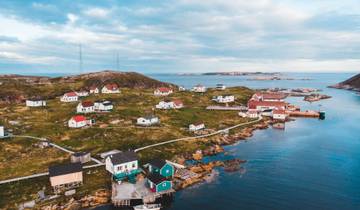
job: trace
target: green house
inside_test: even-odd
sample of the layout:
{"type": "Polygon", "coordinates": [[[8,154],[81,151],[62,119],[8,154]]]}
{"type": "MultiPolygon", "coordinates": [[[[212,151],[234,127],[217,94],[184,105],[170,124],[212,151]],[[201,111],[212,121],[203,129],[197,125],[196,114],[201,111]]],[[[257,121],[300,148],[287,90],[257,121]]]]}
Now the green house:
{"type": "Polygon", "coordinates": [[[173,176],[175,171],[174,167],[170,164],[168,163],[164,160],[155,159],[155,160],[150,161],[149,166],[149,172],[153,174],[157,174],[162,176],[166,178],[172,177],[173,176]]]}
{"type": "Polygon", "coordinates": [[[154,192],[159,193],[173,189],[172,188],[172,182],[168,180],[164,177],[158,174],[150,174],[148,177],[148,184],[151,191],[154,192]]]}

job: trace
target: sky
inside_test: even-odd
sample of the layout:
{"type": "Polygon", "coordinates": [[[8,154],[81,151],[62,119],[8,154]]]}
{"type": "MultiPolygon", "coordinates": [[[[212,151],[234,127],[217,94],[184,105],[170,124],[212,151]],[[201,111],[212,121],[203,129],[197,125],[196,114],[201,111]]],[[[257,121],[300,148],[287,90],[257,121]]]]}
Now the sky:
{"type": "Polygon", "coordinates": [[[77,73],[109,69],[147,73],[192,73],[222,71],[247,71],[326,72],[357,72],[360,68],[360,0],[354,0],[182,0],[104,0],[100,1],[88,0],[39,0],[35,1],[15,0],[0,0],[0,73],[77,73]],[[82,49],[82,69],[79,60],[79,48],[80,44],[82,49]]]}

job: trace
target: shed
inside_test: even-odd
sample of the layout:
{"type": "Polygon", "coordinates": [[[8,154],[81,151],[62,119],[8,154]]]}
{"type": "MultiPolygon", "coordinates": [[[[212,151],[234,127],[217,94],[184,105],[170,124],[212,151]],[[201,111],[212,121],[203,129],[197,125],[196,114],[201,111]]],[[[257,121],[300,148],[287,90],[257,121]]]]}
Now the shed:
{"type": "Polygon", "coordinates": [[[70,164],[65,164],[50,166],[49,169],[49,174],[51,186],[53,187],[55,193],[57,193],[80,186],[83,182],[83,178],[82,167],[81,163],[68,163],[70,164]]]}
{"type": "Polygon", "coordinates": [[[78,152],[71,155],[71,161],[72,163],[76,163],[79,162],[83,164],[91,161],[91,156],[90,152],[78,152]]]}

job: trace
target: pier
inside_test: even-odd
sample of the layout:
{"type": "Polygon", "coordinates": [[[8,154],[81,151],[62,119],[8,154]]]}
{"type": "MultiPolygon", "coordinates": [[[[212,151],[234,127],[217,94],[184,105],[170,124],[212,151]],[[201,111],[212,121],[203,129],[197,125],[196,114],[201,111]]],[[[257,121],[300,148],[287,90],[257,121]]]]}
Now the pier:
{"type": "Polygon", "coordinates": [[[289,116],[294,117],[305,117],[314,118],[318,118],[320,117],[320,113],[316,111],[307,110],[305,111],[292,111],[288,112],[289,116]]]}

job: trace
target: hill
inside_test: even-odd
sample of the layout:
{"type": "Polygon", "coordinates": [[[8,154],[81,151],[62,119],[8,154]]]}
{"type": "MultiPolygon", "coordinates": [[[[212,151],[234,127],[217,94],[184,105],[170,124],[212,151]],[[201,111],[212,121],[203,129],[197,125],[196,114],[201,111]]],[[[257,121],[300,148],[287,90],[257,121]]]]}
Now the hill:
{"type": "Polygon", "coordinates": [[[356,91],[360,91],[360,74],[358,74],[350,78],[349,79],[337,84],[331,86],[329,87],[340,89],[352,90],[356,91]]]}
{"type": "Polygon", "coordinates": [[[27,98],[33,97],[54,98],[63,94],[69,91],[86,90],[93,86],[98,86],[99,88],[108,83],[116,83],[121,88],[154,88],[162,86],[171,86],[175,87],[175,85],[156,80],[135,72],[100,71],[102,72],[96,72],[70,76],[59,77],[53,78],[49,77],[29,76],[10,74],[12,75],[0,75],[0,103],[18,103],[23,101],[27,98]]]}

